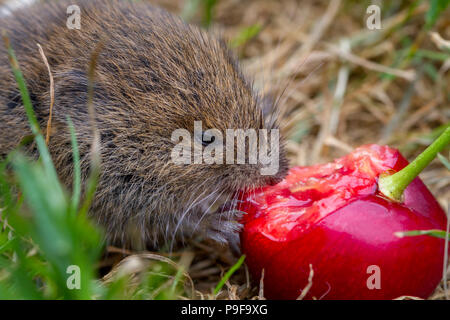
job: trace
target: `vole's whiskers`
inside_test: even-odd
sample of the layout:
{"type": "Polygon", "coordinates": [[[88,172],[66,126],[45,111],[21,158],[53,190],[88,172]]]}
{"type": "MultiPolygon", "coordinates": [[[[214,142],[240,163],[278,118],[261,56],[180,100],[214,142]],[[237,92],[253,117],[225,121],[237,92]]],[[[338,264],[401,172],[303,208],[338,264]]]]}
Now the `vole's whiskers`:
{"type": "MultiPolygon", "coordinates": [[[[200,218],[195,225],[193,229],[193,232],[194,234],[200,224],[203,220],[205,216],[209,213],[209,211],[214,204],[218,201],[225,191],[225,189],[218,194],[218,195],[204,211],[200,218]]],[[[215,193],[219,191],[221,189],[217,188],[216,188],[214,192],[215,193]]],[[[225,202],[226,203],[230,197],[230,195],[229,193],[225,202]]]]}
{"type": "Polygon", "coordinates": [[[192,202],[191,200],[192,198],[201,187],[202,187],[209,181],[215,177],[210,177],[199,184],[189,199],[188,203],[190,203],[191,204],[187,207],[179,218],[172,236],[170,243],[170,251],[172,251],[176,237],[178,230],[187,214],[191,209],[196,202],[202,197],[204,193],[208,191],[208,189],[203,190],[192,202]]]}

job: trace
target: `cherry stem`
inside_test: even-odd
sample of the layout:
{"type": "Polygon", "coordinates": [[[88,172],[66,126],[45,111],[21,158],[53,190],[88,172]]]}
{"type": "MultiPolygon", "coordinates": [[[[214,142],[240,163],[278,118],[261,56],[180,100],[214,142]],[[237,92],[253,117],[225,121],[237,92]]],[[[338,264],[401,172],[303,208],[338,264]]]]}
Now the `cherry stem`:
{"type": "Polygon", "coordinates": [[[450,143],[450,126],[448,126],[441,135],[412,162],[401,170],[393,174],[385,173],[380,175],[378,183],[379,189],[382,194],[391,199],[397,201],[401,201],[402,195],[405,189],[436,156],[440,152],[450,143]]]}

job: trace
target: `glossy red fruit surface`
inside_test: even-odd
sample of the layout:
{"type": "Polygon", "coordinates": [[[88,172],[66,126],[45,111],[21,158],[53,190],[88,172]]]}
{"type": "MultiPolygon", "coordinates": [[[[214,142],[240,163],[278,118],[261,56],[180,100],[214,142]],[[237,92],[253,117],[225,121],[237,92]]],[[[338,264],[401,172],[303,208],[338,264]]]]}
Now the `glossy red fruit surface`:
{"type": "Polygon", "coordinates": [[[392,299],[405,295],[426,298],[432,293],[442,277],[445,241],[431,236],[398,237],[393,233],[413,230],[446,229],[446,215],[436,200],[418,177],[406,189],[401,203],[394,202],[382,196],[378,191],[377,182],[379,174],[388,170],[398,171],[408,164],[397,150],[385,146],[369,145],[363,146],[346,156],[328,164],[292,168],[286,178],[278,184],[247,193],[240,209],[248,214],[243,217],[244,228],[241,237],[242,251],[247,255],[246,262],[255,280],[259,280],[264,269],[264,293],[268,299],[296,299],[307,285],[311,264],[313,271],[312,284],[305,298],[328,299],[392,299]]]}

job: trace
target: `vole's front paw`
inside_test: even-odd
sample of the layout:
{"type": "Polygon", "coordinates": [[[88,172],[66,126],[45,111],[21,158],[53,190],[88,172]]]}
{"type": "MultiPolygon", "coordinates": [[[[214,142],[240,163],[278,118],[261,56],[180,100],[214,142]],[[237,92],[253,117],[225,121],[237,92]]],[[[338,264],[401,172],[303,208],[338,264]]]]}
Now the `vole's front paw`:
{"type": "Polygon", "coordinates": [[[242,229],[243,225],[238,222],[242,217],[243,213],[235,210],[236,211],[232,211],[212,214],[209,218],[208,228],[206,230],[206,237],[214,240],[220,243],[225,243],[229,245],[234,254],[240,254],[240,242],[239,233],[242,229]]]}

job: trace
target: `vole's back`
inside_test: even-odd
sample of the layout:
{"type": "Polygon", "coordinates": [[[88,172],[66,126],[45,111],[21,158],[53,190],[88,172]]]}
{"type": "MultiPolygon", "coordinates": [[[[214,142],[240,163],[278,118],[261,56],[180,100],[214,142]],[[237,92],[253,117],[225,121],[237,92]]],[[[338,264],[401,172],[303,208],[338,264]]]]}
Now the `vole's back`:
{"type": "MultiPolygon", "coordinates": [[[[205,209],[221,194],[231,196],[238,190],[255,186],[279,179],[287,169],[283,153],[280,158],[280,169],[276,176],[260,177],[258,166],[215,165],[177,166],[171,163],[170,155],[174,145],[171,135],[174,130],[181,128],[192,131],[195,121],[202,121],[204,128],[215,128],[223,131],[228,128],[261,129],[265,126],[258,97],[241,74],[235,62],[222,42],[195,27],[190,26],[165,11],[146,4],[100,0],[76,2],[81,10],[81,30],[68,29],[66,8],[73,3],[63,2],[32,6],[0,20],[0,29],[6,29],[24,75],[41,128],[46,126],[50,101],[50,85],[48,71],[38,51],[37,42],[42,46],[51,68],[55,83],[55,102],[53,111],[52,132],[49,148],[61,179],[67,186],[71,185],[73,167],[66,118],[69,114],[74,123],[81,152],[83,178],[87,176],[92,135],[87,108],[87,70],[93,49],[101,42],[102,46],[98,60],[94,93],[96,123],[101,135],[102,174],[93,208],[93,215],[106,229],[110,239],[121,242],[133,237],[129,230],[136,230],[137,238],[155,243],[175,235],[200,231],[217,240],[224,241],[227,233],[235,231],[235,225],[219,216],[205,214],[205,209]],[[211,196],[208,201],[201,201],[207,194],[211,196]]],[[[6,155],[29,131],[20,96],[11,71],[4,46],[0,46],[0,157],[6,155]]]]}

